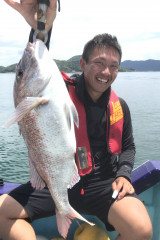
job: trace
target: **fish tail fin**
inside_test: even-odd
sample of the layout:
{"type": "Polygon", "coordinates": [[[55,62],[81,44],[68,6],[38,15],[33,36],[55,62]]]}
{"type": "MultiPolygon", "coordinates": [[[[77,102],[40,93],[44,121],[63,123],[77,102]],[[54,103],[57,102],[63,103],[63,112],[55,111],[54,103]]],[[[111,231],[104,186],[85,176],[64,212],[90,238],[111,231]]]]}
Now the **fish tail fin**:
{"type": "Polygon", "coordinates": [[[60,215],[58,211],[56,211],[57,224],[59,232],[63,237],[64,238],[66,238],[68,233],[69,228],[71,224],[71,220],[69,219],[73,219],[78,218],[78,219],[83,221],[91,225],[92,226],[96,225],[95,224],[88,221],[83,217],[76,211],[70,206],[69,212],[68,215],[64,216],[65,215],[60,215]]]}
{"type": "Polygon", "coordinates": [[[90,222],[83,217],[74,209],[70,206],[70,210],[68,216],[69,218],[74,219],[76,218],[85,222],[91,225],[92,226],[96,225],[95,224],[90,222]]]}
{"type": "Polygon", "coordinates": [[[56,214],[57,224],[58,230],[61,235],[65,240],[66,238],[68,233],[69,227],[70,229],[71,222],[70,218],[66,216],[60,214],[56,208],[56,214]]]}

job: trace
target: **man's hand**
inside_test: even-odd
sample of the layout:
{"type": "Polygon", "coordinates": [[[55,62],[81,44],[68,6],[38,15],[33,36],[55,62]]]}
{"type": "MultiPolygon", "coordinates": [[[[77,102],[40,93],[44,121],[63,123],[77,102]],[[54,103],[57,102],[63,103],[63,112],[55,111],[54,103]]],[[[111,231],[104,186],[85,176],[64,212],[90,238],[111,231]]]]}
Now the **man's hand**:
{"type": "MultiPolygon", "coordinates": [[[[15,0],[4,0],[5,2],[20,13],[25,19],[31,27],[35,30],[37,29],[37,13],[38,7],[37,0],[20,0],[20,3],[19,3],[15,0]]],[[[46,31],[48,32],[52,26],[54,20],[56,16],[57,8],[57,0],[50,0],[50,5],[48,6],[47,13],[47,20],[45,28],[46,31]]]]}
{"type": "Polygon", "coordinates": [[[112,189],[114,190],[112,191],[117,190],[118,194],[118,198],[119,200],[123,198],[126,194],[133,194],[135,191],[132,185],[126,178],[122,177],[118,177],[112,184],[112,189]]]}

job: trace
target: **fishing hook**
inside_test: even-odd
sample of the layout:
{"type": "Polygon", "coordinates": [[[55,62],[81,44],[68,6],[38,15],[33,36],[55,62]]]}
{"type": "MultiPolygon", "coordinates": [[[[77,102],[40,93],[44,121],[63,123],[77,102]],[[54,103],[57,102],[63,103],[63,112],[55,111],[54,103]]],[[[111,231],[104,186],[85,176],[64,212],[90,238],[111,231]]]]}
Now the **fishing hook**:
{"type": "MultiPolygon", "coordinates": [[[[50,3],[49,0],[37,0],[38,4],[37,22],[37,29],[34,33],[33,37],[33,41],[35,42],[38,34],[41,32],[43,34],[44,38],[44,42],[46,45],[48,38],[48,33],[45,29],[45,25],[47,20],[47,10],[50,3]]],[[[58,10],[60,13],[60,0],[56,0],[58,1],[58,10]]]]}

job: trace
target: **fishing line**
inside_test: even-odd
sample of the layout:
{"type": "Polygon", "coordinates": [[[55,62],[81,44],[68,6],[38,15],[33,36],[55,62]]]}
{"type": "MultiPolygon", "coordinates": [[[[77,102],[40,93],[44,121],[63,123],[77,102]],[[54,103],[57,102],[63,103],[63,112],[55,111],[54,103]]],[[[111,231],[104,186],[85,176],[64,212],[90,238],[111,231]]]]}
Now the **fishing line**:
{"type": "Polygon", "coordinates": [[[79,227],[82,232],[83,230],[83,228],[77,219],[75,219],[75,220],[79,227]]]}

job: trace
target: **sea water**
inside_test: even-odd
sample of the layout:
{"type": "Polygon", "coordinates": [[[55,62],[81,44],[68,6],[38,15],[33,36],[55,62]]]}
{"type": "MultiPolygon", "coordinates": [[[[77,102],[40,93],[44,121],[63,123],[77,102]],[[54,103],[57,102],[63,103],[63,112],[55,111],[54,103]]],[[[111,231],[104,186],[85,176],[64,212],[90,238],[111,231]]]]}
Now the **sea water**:
{"type": "MultiPolygon", "coordinates": [[[[131,114],[133,128],[133,132],[136,146],[135,168],[148,160],[160,160],[160,72],[120,72],[112,87],[115,92],[126,101],[129,107],[131,114]]],[[[0,177],[7,181],[23,183],[29,180],[29,173],[27,149],[22,136],[20,134],[17,124],[15,124],[7,128],[0,127],[0,177]]],[[[14,110],[13,97],[13,87],[15,76],[14,72],[10,74],[0,74],[0,126],[8,120],[14,110]]]]}

